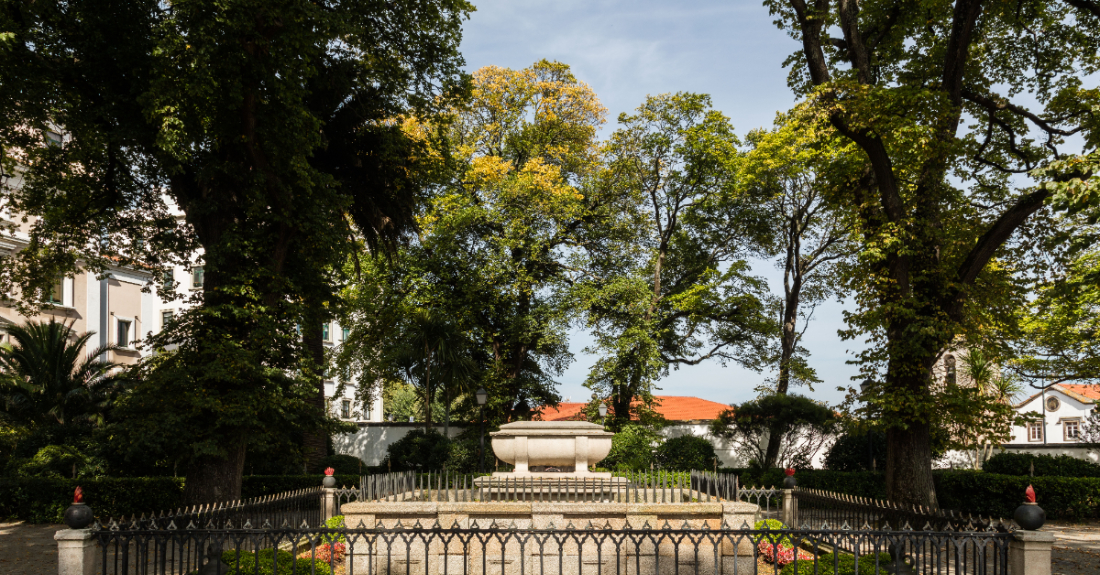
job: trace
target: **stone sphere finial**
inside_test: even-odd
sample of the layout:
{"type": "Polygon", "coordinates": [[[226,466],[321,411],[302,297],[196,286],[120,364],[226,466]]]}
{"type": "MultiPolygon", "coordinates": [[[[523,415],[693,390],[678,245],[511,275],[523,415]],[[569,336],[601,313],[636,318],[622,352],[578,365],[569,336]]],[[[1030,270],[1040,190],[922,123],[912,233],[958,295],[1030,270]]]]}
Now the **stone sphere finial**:
{"type": "Polygon", "coordinates": [[[1036,498],[1036,494],[1033,486],[1029,485],[1025,491],[1025,502],[1016,509],[1014,513],[1014,519],[1021,529],[1026,530],[1038,530],[1045,523],[1046,517],[1045,511],[1037,505],[1036,498]]]}
{"type": "Polygon", "coordinates": [[[793,489],[797,483],[795,477],[795,468],[787,468],[785,471],[786,476],[783,481],[783,487],[786,489],[793,489]]]}
{"type": "Polygon", "coordinates": [[[67,508],[64,514],[64,522],[72,529],[84,529],[94,521],[94,516],[92,510],[83,502],[84,496],[82,488],[78,485],[74,491],[73,503],[67,508]]]}
{"type": "Polygon", "coordinates": [[[323,486],[327,488],[331,488],[335,486],[336,482],[334,475],[335,470],[331,467],[329,467],[324,470],[325,476],[323,480],[323,486]]]}

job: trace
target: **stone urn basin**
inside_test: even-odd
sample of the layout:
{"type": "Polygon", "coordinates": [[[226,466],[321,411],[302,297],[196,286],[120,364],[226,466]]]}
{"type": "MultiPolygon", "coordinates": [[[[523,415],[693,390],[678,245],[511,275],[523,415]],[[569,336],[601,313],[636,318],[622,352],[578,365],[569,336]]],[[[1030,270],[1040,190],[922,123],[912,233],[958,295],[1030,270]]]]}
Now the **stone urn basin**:
{"type": "MultiPolygon", "coordinates": [[[[589,471],[589,466],[601,461],[609,454],[614,433],[605,431],[601,425],[580,421],[522,421],[502,425],[499,431],[491,433],[491,446],[498,458],[516,467],[510,476],[532,476],[530,466],[574,468],[571,475],[611,477],[609,473],[596,474],[589,471]]],[[[569,475],[562,472],[538,473],[538,475],[569,475]]]]}

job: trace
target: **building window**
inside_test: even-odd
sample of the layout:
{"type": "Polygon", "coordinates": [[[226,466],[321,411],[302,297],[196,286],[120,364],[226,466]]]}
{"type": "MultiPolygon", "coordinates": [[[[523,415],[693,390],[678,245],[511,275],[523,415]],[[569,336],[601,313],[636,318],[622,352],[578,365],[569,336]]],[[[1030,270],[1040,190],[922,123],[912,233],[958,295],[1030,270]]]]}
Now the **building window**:
{"type": "Polygon", "coordinates": [[[204,283],[204,269],[201,265],[196,267],[192,268],[192,287],[198,289],[203,287],[204,283]]]}
{"type": "Polygon", "coordinates": [[[45,135],[46,135],[47,144],[50,146],[60,146],[63,142],[63,138],[61,134],[53,131],[47,131],[45,135]]]}
{"type": "Polygon", "coordinates": [[[956,365],[956,359],[954,355],[948,354],[944,359],[946,374],[945,378],[947,386],[955,386],[957,382],[956,365]]]}
{"type": "Polygon", "coordinates": [[[347,341],[349,337],[350,333],[350,329],[346,327],[342,327],[342,340],[340,341],[347,341]]]}
{"type": "Polygon", "coordinates": [[[322,335],[324,341],[331,341],[330,325],[327,321],[322,326],[322,335]]]}
{"type": "Polygon", "coordinates": [[[346,399],[341,401],[341,417],[344,419],[350,419],[351,415],[351,401],[346,399]]]}
{"type": "Polygon", "coordinates": [[[174,274],[174,270],[169,269],[164,272],[162,280],[162,284],[164,289],[169,290],[174,289],[175,285],[174,274]]]}
{"type": "Polygon", "coordinates": [[[121,347],[130,347],[131,342],[130,339],[130,335],[131,321],[119,319],[117,323],[117,344],[121,347]]]}
{"type": "Polygon", "coordinates": [[[1060,401],[1055,397],[1048,397],[1045,403],[1047,411],[1051,412],[1056,411],[1060,408],[1060,401]]]}
{"type": "Polygon", "coordinates": [[[63,305],[64,299],[63,300],[64,292],[64,277],[59,277],[48,287],[45,300],[48,303],[63,305]]]}
{"type": "Polygon", "coordinates": [[[1073,420],[1067,420],[1063,421],[1063,429],[1064,441],[1076,441],[1080,439],[1080,421],[1075,419],[1073,420]]]}
{"type": "Polygon", "coordinates": [[[164,329],[170,324],[174,317],[174,312],[170,310],[162,311],[162,323],[161,328],[164,329]]]}
{"type": "Polygon", "coordinates": [[[1036,422],[1028,422],[1028,441],[1032,442],[1043,441],[1043,426],[1042,422],[1036,422]]]}

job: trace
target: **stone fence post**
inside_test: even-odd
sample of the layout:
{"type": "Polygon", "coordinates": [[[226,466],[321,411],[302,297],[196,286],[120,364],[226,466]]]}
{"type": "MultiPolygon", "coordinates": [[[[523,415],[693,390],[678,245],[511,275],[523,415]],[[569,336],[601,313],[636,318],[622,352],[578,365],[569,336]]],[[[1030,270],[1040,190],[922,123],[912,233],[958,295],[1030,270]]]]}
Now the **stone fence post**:
{"type": "Polygon", "coordinates": [[[98,571],[96,563],[98,544],[90,529],[61,529],[55,533],[54,538],[57,542],[58,554],[58,575],[95,575],[98,571]]]}
{"type": "Polygon", "coordinates": [[[58,575],[94,575],[98,571],[96,563],[98,543],[91,530],[87,528],[94,520],[94,513],[83,501],[82,488],[78,486],[75,490],[73,504],[64,512],[64,521],[70,528],[57,531],[54,536],[58,549],[58,575]]]}
{"type": "Polygon", "coordinates": [[[1039,531],[1046,519],[1045,511],[1036,504],[1036,492],[1030,484],[1025,491],[1025,500],[1015,511],[1013,517],[1020,529],[1012,533],[1014,538],[1009,545],[1009,575],[1051,575],[1051,554],[1054,537],[1052,533],[1039,531]]]}
{"type": "Polygon", "coordinates": [[[325,470],[325,476],[323,480],[321,499],[321,508],[322,520],[326,521],[337,515],[337,502],[334,473],[334,469],[330,467],[325,470]]]}
{"type": "Polygon", "coordinates": [[[1052,575],[1051,553],[1054,537],[1050,532],[1022,530],[1013,531],[1014,539],[1009,545],[1009,575],[1052,575]]]}
{"type": "Polygon", "coordinates": [[[783,497],[781,513],[781,521],[789,528],[793,529],[797,528],[798,522],[797,498],[793,495],[797,483],[794,476],[795,471],[793,468],[785,470],[786,476],[783,481],[783,497]]]}

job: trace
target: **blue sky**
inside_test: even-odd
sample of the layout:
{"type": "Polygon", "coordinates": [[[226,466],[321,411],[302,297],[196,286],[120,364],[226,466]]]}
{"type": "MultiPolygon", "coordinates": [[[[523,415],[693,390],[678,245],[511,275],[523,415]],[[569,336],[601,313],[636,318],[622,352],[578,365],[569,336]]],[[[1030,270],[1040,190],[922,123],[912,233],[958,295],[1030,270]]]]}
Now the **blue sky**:
{"type": "MultiPolygon", "coordinates": [[[[681,3],[649,0],[616,1],[536,0],[474,0],[478,8],[464,27],[463,53],[471,71],[486,65],[523,68],[542,58],[568,63],[578,78],[592,86],[608,111],[608,128],[613,129],[616,116],[636,108],[648,94],[683,91],[711,94],[715,107],[729,116],[739,135],[771,124],[776,112],[790,108],[796,101],[786,85],[787,70],[782,67],[783,60],[800,45],[772,24],[772,18],[759,0],[695,0],[681,3]]],[[[836,332],[843,326],[841,303],[829,302],[819,307],[803,343],[812,352],[809,361],[824,381],[810,396],[836,403],[844,395],[835,390],[838,385],[848,386],[857,368],[844,362],[852,357],[846,350],[860,348],[860,343],[841,341],[836,332]]],[[[755,388],[767,376],[733,366],[706,364],[677,370],[659,383],[663,395],[691,395],[728,404],[753,398],[755,388]]],[[[584,332],[573,333],[570,346],[577,360],[561,379],[561,394],[578,402],[591,395],[582,385],[594,358],[580,351],[592,341],[584,332]]],[[[770,262],[758,262],[753,271],[769,279],[778,294],[782,278],[770,262]]]]}

